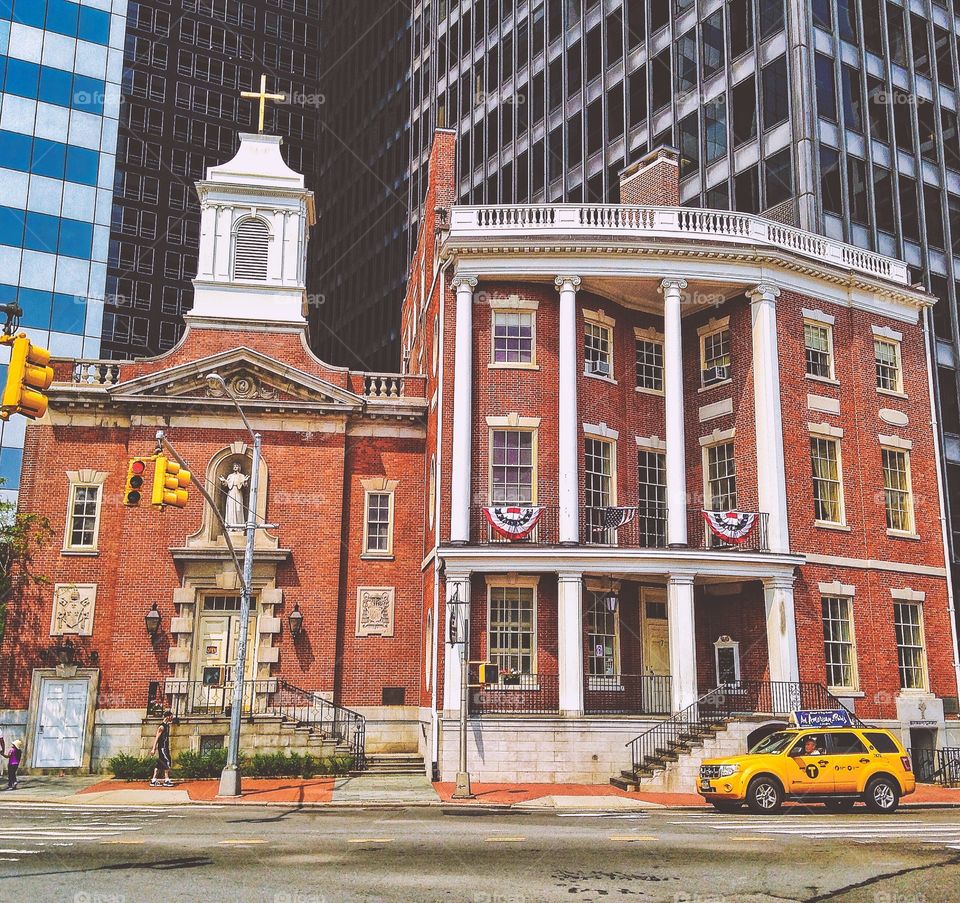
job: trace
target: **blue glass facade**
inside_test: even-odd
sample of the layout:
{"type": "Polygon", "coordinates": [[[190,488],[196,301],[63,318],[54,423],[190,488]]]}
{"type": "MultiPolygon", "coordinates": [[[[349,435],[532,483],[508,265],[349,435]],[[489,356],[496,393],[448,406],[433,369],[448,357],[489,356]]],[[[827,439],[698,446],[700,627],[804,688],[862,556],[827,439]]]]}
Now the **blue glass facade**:
{"type": "MultiPolygon", "coordinates": [[[[0,0],[0,186],[0,303],[17,300],[25,311],[21,326],[38,342],[58,356],[95,357],[99,355],[113,190],[127,0],[0,0]]],[[[0,474],[7,492],[18,488],[25,422],[20,417],[0,426],[0,474]]],[[[5,376],[5,366],[0,366],[0,380],[5,376]]]]}

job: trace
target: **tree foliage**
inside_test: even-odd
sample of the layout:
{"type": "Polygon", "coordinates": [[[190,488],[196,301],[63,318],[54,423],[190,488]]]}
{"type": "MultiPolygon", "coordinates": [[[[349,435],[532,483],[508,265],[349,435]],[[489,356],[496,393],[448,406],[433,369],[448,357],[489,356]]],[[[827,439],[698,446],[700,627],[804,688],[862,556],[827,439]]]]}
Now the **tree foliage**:
{"type": "Polygon", "coordinates": [[[53,532],[48,518],[34,513],[18,511],[15,503],[10,501],[0,501],[0,640],[3,636],[9,602],[20,597],[32,586],[48,584],[50,579],[35,569],[35,554],[52,538],[53,532]]]}

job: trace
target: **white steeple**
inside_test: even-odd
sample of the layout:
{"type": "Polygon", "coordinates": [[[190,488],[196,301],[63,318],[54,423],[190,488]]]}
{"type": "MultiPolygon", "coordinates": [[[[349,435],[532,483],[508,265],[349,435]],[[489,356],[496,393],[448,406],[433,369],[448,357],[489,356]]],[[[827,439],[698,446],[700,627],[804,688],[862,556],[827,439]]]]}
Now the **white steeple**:
{"type": "Polygon", "coordinates": [[[191,320],[305,325],[306,298],[305,282],[308,230],[315,222],[314,194],[305,188],[304,176],[288,168],[280,155],[281,136],[241,133],[239,150],[232,160],[208,169],[207,178],[196,183],[201,206],[201,229],[197,277],[194,281],[194,305],[186,319],[191,320]]]}

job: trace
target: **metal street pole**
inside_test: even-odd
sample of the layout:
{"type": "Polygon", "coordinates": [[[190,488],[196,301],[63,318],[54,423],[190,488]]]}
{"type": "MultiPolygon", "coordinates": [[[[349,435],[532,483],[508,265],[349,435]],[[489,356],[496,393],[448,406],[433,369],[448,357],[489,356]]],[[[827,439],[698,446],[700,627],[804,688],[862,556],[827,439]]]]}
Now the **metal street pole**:
{"type": "Polygon", "coordinates": [[[238,765],[241,719],[244,696],[246,651],[248,642],[249,622],[252,599],[253,566],[256,530],[256,518],[261,450],[261,433],[255,433],[252,461],[252,468],[246,526],[246,544],[244,557],[241,604],[238,631],[237,654],[235,666],[233,699],[231,713],[227,760],[220,779],[219,796],[241,796],[241,778],[238,765]]]}
{"type": "Polygon", "coordinates": [[[467,711],[469,695],[468,689],[469,669],[470,629],[468,613],[468,606],[465,602],[460,604],[457,613],[459,619],[462,611],[463,628],[462,633],[463,641],[461,663],[460,709],[459,732],[459,766],[453,798],[458,799],[465,799],[474,798],[472,791],[470,777],[467,766],[467,711]]]}

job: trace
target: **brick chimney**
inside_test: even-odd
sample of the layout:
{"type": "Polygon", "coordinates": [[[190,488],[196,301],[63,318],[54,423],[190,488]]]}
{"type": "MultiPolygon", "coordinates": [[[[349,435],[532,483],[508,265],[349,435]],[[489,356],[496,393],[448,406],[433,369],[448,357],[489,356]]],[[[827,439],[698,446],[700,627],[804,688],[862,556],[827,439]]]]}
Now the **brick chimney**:
{"type": "Polygon", "coordinates": [[[620,174],[620,203],[631,205],[668,206],[680,206],[679,177],[679,153],[677,149],[665,145],[651,151],[625,169],[620,174]]]}
{"type": "Polygon", "coordinates": [[[450,209],[456,198],[456,158],[457,135],[455,130],[438,128],[435,132],[428,164],[428,186],[424,206],[424,218],[433,215],[435,210],[442,207],[448,218],[450,209]]]}

